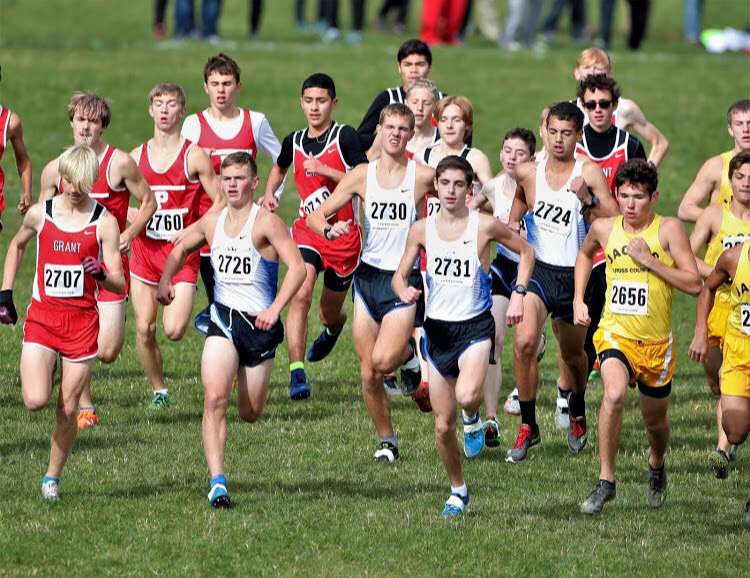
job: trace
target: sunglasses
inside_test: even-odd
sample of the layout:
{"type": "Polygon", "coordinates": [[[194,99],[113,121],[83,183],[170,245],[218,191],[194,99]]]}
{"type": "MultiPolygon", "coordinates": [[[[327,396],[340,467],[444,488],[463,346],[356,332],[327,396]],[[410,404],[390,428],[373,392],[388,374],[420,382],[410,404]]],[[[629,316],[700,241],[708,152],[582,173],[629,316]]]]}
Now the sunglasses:
{"type": "Polygon", "coordinates": [[[603,110],[608,110],[612,104],[612,100],[605,99],[601,99],[597,101],[596,100],[586,101],[582,105],[588,110],[592,110],[592,111],[596,109],[597,105],[603,110]]]}

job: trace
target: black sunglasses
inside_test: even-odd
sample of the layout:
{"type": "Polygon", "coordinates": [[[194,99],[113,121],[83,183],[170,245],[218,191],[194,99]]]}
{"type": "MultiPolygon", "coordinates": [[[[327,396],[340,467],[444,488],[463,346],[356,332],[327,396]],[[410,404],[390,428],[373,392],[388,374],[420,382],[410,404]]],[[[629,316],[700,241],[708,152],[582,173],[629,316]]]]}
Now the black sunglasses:
{"type": "Polygon", "coordinates": [[[605,99],[601,99],[597,101],[596,100],[586,101],[582,105],[588,110],[595,110],[598,105],[602,110],[606,110],[610,108],[612,104],[612,100],[605,99]]]}

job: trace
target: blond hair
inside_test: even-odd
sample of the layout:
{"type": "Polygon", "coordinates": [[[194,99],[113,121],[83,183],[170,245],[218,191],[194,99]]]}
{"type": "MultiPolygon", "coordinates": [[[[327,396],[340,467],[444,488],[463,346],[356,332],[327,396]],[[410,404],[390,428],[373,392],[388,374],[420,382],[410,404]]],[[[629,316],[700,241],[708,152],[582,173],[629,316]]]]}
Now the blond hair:
{"type": "Polygon", "coordinates": [[[424,78],[418,79],[413,82],[406,91],[405,94],[406,99],[408,99],[412,92],[418,89],[422,89],[426,90],[430,92],[434,101],[437,103],[440,99],[439,94],[440,94],[436,84],[431,80],[424,78]]]}
{"type": "Polygon", "coordinates": [[[186,94],[183,88],[179,84],[168,82],[160,83],[152,88],[148,95],[149,104],[152,104],[155,98],[166,95],[175,96],[184,109],[186,105],[186,94]]]}
{"type": "Polygon", "coordinates": [[[576,68],[592,66],[605,69],[607,72],[611,72],[611,60],[608,54],[605,50],[598,48],[592,47],[584,50],[580,53],[576,61],[576,68]]]}
{"type": "Polygon", "coordinates": [[[75,145],[66,149],[59,157],[58,170],[60,176],[72,184],[76,190],[82,193],[89,194],[99,175],[99,165],[98,156],[92,148],[86,145],[75,145]]]}
{"type": "Polygon", "coordinates": [[[466,131],[465,140],[472,133],[473,127],[473,107],[469,99],[464,96],[456,95],[458,96],[447,96],[441,99],[437,104],[433,113],[433,116],[436,122],[438,122],[446,108],[451,105],[455,105],[461,110],[462,118],[466,125],[466,131]]]}

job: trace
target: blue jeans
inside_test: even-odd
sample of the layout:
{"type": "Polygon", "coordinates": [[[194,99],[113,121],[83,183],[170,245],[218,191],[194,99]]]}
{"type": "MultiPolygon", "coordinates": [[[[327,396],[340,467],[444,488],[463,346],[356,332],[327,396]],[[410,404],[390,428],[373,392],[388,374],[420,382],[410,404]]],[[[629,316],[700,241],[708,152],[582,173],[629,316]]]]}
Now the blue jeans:
{"type": "Polygon", "coordinates": [[[704,0],[684,0],[683,5],[684,12],[683,29],[684,39],[690,42],[698,42],[702,27],[701,23],[704,5],[704,0]]]}
{"type": "MultiPolygon", "coordinates": [[[[195,28],[195,21],[194,0],[176,0],[175,5],[175,36],[180,37],[188,36],[194,32],[195,28]]],[[[201,13],[202,19],[201,36],[206,37],[217,35],[217,28],[221,5],[221,0],[203,0],[201,13]]]]}

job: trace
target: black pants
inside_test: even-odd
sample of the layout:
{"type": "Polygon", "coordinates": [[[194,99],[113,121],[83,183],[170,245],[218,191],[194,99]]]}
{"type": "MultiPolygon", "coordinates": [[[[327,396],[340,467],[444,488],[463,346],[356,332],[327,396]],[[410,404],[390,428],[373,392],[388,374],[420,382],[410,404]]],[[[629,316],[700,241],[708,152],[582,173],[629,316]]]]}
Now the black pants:
{"type": "Polygon", "coordinates": [[[168,0],[155,0],[154,25],[165,24],[165,16],[168,0]]]}
{"type": "Polygon", "coordinates": [[[248,31],[250,35],[255,36],[258,31],[263,8],[263,0],[250,0],[250,4],[248,18],[248,31]]]}
{"type": "MultiPolygon", "coordinates": [[[[322,8],[323,20],[325,20],[329,27],[339,29],[339,0],[321,0],[322,8]]],[[[364,26],[365,8],[365,0],[352,0],[352,12],[353,14],[352,29],[356,31],[362,31],[364,26]]]]}
{"type": "Polygon", "coordinates": [[[582,40],[586,23],[586,8],[584,0],[556,0],[543,25],[543,31],[546,33],[551,33],[555,31],[558,23],[566,4],[571,4],[571,10],[572,36],[574,40],[582,40]]]}
{"type": "Polygon", "coordinates": [[[593,268],[587,288],[588,299],[587,304],[591,321],[587,331],[584,349],[587,355],[588,367],[588,374],[592,370],[597,357],[593,341],[593,336],[599,325],[605,304],[607,283],[606,278],[606,265],[602,264],[593,268]]]}
{"type": "Polygon", "coordinates": [[[651,4],[650,0],[629,0],[631,24],[628,40],[628,45],[631,50],[638,50],[642,42],[645,37],[649,13],[651,4]]]}

